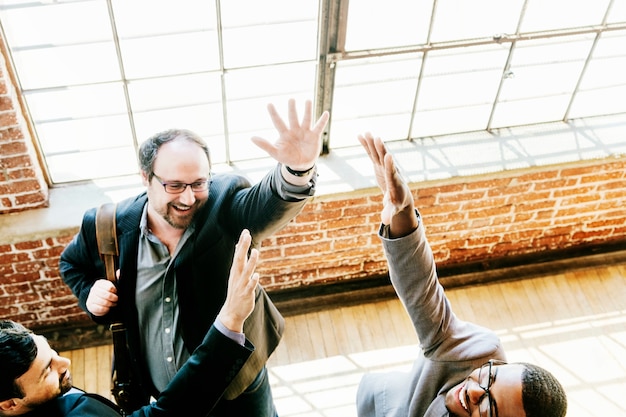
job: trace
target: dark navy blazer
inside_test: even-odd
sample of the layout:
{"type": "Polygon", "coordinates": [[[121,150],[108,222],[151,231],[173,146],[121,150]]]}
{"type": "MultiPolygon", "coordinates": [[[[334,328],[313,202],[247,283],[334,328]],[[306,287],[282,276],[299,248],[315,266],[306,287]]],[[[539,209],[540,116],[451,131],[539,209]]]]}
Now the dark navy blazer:
{"type": "MultiPolygon", "coordinates": [[[[176,273],[183,338],[185,345],[190,352],[198,346],[215,319],[225,299],[229,274],[235,247],[243,228],[249,229],[253,239],[253,245],[258,247],[263,239],[282,228],[302,210],[308,196],[313,194],[315,187],[315,174],[309,187],[294,187],[279,181],[280,165],[253,186],[242,176],[230,174],[214,175],[207,201],[194,218],[195,232],[187,241],[176,258],[174,266],[176,273]],[[281,185],[286,199],[281,198],[276,189],[281,185]]],[[[90,318],[99,323],[109,323],[121,317],[128,329],[128,341],[136,374],[146,387],[145,400],[156,393],[153,387],[148,387],[146,381],[150,381],[146,369],[142,369],[138,357],[140,350],[138,316],[134,301],[135,297],[138,248],[140,233],[139,225],[143,209],[147,201],[147,195],[143,193],[118,203],[116,221],[120,255],[119,266],[121,273],[118,285],[119,305],[106,316],[90,318]]],[[[98,253],[95,229],[96,207],[85,212],[80,230],[61,255],[60,271],[64,281],[78,298],[80,307],[86,311],[86,300],[93,283],[105,276],[104,266],[98,253]]]]}

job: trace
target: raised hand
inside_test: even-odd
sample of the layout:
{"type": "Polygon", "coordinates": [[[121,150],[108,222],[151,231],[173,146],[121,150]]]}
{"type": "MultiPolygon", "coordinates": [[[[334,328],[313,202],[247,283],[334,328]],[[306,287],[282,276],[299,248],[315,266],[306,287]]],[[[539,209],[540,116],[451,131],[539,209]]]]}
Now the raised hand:
{"type": "Polygon", "coordinates": [[[254,272],[258,259],[259,253],[257,249],[252,249],[248,258],[248,253],[252,239],[249,231],[245,228],[241,234],[235,250],[233,261],[230,272],[226,299],[218,315],[218,318],[226,328],[232,331],[243,333],[243,325],[245,321],[254,309],[255,301],[255,290],[259,280],[259,274],[254,272]]]}
{"type": "MultiPolygon", "coordinates": [[[[368,132],[357,137],[359,141],[372,161],[376,180],[384,195],[387,191],[385,167],[385,158],[388,152],[386,147],[380,138],[374,138],[371,133],[368,132]]],[[[391,161],[392,165],[393,161],[391,161]]]]}
{"type": "Polygon", "coordinates": [[[417,218],[414,211],[414,203],[412,194],[410,189],[396,168],[393,158],[383,141],[379,138],[374,138],[370,132],[358,136],[359,141],[372,161],[377,182],[383,193],[383,209],[381,213],[381,222],[386,225],[390,225],[390,235],[393,237],[399,237],[407,234],[414,230],[418,226],[417,218]]]}
{"type": "Polygon", "coordinates": [[[272,158],[296,171],[303,171],[312,167],[316,162],[320,154],[322,146],[322,133],[329,119],[329,113],[325,111],[312,128],[312,104],[310,100],[305,101],[305,110],[301,122],[299,121],[294,98],[288,101],[288,126],[279,115],[274,105],[268,104],[268,110],[273,123],[279,134],[279,138],[272,144],[267,140],[257,136],[252,137],[253,142],[269,154],[272,158]]]}

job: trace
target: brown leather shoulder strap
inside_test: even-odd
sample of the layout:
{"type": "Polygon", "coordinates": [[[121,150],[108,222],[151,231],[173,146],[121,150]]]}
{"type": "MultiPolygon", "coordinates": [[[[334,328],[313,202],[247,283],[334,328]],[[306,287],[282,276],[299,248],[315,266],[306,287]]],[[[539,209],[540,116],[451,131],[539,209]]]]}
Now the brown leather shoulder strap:
{"type": "Polygon", "coordinates": [[[115,274],[115,260],[119,253],[117,242],[115,214],[116,214],[116,203],[104,203],[97,209],[96,216],[96,235],[99,251],[105,265],[107,279],[115,283],[117,280],[115,274]]]}

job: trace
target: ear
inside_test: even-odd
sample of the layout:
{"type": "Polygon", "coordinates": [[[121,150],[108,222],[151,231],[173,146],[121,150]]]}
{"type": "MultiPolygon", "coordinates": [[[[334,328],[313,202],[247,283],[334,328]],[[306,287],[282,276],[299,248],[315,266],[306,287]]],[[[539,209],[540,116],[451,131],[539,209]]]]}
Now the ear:
{"type": "Polygon", "coordinates": [[[10,411],[14,411],[19,408],[19,404],[13,397],[12,399],[4,400],[5,401],[0,401],[0,410],[4,412],[10,411]]]}
{"type": "Polygon", "coordinates": [[[142,170],[141,169],[141,174],[142,182],[144,186],[148,186],[149,184],[149,177],[147,173],[142,170]]]}

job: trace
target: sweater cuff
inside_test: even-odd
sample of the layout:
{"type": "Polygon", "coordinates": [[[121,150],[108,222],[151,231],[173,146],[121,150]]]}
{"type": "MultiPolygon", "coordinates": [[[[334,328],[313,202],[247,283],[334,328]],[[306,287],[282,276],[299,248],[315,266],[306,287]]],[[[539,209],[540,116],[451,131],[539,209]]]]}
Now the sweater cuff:
{"type": "Polygon", "coordinates": [[[311,178],[307,184],[302,186],[299,186],[291,184],[284,179],[281,170],[281,164],[278,163],[273,173],[273,177],[272,186],[281,199],[288,201],[300,201],[312,196],[315,194],[317,177],[317,166],[314,167],[313,173],[311,178]]]}

